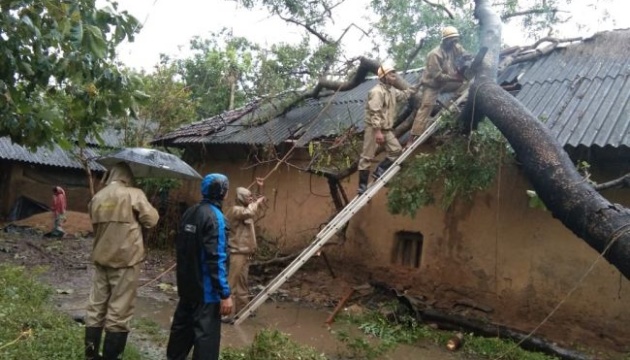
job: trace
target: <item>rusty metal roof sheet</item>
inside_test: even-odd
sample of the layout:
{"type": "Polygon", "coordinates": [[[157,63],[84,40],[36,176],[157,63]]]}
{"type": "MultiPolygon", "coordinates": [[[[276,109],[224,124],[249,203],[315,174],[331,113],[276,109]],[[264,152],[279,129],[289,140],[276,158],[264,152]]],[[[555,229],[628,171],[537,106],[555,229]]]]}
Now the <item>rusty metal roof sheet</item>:
{"type": "MultiPolygon", "coordinates": [[[[22,146],[14,143],[13,144],[9,137],[2,137],[0,140],[0,159],[29,163],[41,165],[54,166],[66,168],[83,169],[82,165],[71,153],[78,153],[78,148],[71,151],[67,151],[56,145],[51,148],[40,147],[34,153],[22,146]]],[[[84,155],[89,158],[100,156],[93,148],[84,148],[84,155]]],[[[106,169],[98,163],[92,161],[89,168],[94,171],[105,171],[106,169]]]]}

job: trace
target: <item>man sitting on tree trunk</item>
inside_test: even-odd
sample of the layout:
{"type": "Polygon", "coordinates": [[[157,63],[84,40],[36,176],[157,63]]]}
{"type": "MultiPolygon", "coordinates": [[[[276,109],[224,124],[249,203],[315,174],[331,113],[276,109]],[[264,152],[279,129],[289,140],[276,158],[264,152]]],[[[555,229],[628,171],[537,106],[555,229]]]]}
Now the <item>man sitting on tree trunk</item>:
{"type": "Polygon", "coordinates": [[[425,68],[422,75],[421,84],[423,90],[421,104],[416,114],[407,147],[430,126],[430,116],[437,98],[440,93],[447,92],[454,92],[459,93],[463,90],[463,86],[465,79],[458,70],[457,65],[457,61],[461,58],[470,56],[459,43],[460,36],[457,29],[451,26],[447,26],[442,31],[442,39],[441,44],[428,53],[425,64],[425,68]]]}
{"type": "Polygon", "coordinates": [[[396,80],[396,71],[392,66],[380,65],[377,72],[379,83],[369,91],[366,105],[364,139],[362,152],[358,166],[359,178],[358,195],[363,194],[367,189],[369,178],[370,167],[378,146],[383,145],[387,152],[387,157],[379,164],[374,172],[373,177],[378,178],[392,165],[394,160],[401,154],[402,148],[396,137],[392,131],[395,121],[398,101],[403,101],[413,94],[417,89],[412,87],[404,91],[397,90],[392,85],[396,80]]]}

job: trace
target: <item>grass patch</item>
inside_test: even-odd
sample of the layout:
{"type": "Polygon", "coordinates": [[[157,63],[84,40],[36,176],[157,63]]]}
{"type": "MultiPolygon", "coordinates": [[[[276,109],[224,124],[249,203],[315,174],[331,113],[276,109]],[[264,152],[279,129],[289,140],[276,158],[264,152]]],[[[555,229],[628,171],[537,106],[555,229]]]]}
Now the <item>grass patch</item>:
{"type": "MultiPolygon", "coordinates": [[[[405,315],[397,317],[394,322],[389,320],[379,311],[369,311],[361,315],[342,315],[339,320],[355,325],[360,330],[359,334],[352,335],[347,331],[338,331],[336,335],[339,340],[345,344],[347,352],[346,356],[353,358],[370,360],[379,359],[384,354],[392,350],[399,344],[413,345],[425,341],[431,342],[445,349],[447,341],[455,334],[453,332],[436,330],[420,323],[412,317],[405,315]]],[[[458,352],[466,358],[481,359],[494,359],[501,355],[503,360],[552,360],[557,358],[540,353],[530,352],[515,346],[514,342],[497,338],[490,338],[478,337],[471,334],[465,334],[462,348],[458,352]]]]}
{"type": "Polygon", "coordinates": [[[291,340],[287,335],[275,330],[266,329],[260,331],[255,337],[253,343],[248,347],[238,349],[228,348],[222,351],[220,358],[222,360],[326,360],[327,358],[312,348],[299,345],[291,340]]]}
{"type": "MultiPolygon", "coordinates": [[[[26,272],[23,267],[0,265],[0,359],[9,360],[37,359],[82,360],[84,356],[84,328],[75,322],[66,315],[54,310],[49,300],[53,290],[42,284],[35,279],[36,274],[26,272]]],[[[125,359],[134,360],[142,359],[134,347],[128,345],[125,354],[125,359]]]]}

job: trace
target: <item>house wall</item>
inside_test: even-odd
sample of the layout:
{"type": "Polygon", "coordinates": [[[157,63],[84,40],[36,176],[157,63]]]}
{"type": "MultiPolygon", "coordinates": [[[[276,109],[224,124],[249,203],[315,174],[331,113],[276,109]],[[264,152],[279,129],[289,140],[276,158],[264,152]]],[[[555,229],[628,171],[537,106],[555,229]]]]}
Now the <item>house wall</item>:
{"type": "Polygon", "coordinates": [[[50,207],[52,198],[52,188],[57,185],[62,186],[66,192],[68,210],[82,212],[87,211],[87,204],[91,197],[89,190],[85,173],[81,170],[67,169],[18,163],[14,162],[3,162],[2,169],[3,174],[1,185],[3,189],[0,212],[2,217],[6,217],[9,213],[16,200],[21,196],[24,196],[46,205],[50,207]]]}
{"type": "MultiPolygon", "coordinates": [[[[350,263],[363,268],[365,277],[385,282],[438,301],[448,309],[461,299],[492,307],[491,320],[529,332],[560,302],[564,302],[550,321],[537,332],[557,340],[576,339],[587,342],[596,334],[598,345],[604,342],[618,347],[630,341],[630,330],[626,325],[630,320],[630,308],[624,305],[630,298],[630,284],[610,265],[583,241],[575,236],[547,211],[529,207],[526,192],[531,187],[517,166],[505,165],[496,183],[488,192],[477,195],[472,203],[458,202],[447,211],[435,206],[425,207],[413,218],[388,214],[386,202],[386,191],[382,191],[350,221],[345,244],[333,247],[327,254],[334,261],[333,266],[348,268],[350,263]],[[398,231],[421,234],[421,253],[419,266],[403,265],[395,255],[399,243],[395,238],[398,231]],[[581,281],[582,277],[595,262],[593,270],[581,281]],[[566,298],[577,284],[577,288],[566,298]]],[[[269,208],[259,224],[267,238],[275,239],[287,252],[303,248],[334,211],[326,180],[281,164],[266,182],[266,194],[269,198],[269,208]]],[[[221,172],[229,175],[232,191],[236,186],[250,185],[256,176],[265,176],[272,167],[222,161],[209,161],[212,165],[196,166],[202,173],[221,172]]],[[[611,201],[630,206],[630,190],[608,190],[603,194],[611,201]]],[[[349,197],[354,196],[357,180],[355,175],[342,183],[349,197]]],[[[199,182],[189,182],[184,186],[192,198],[199,198],[199,182]]],[[[477,312],[481,317],[489,315],[477,312]]]]}

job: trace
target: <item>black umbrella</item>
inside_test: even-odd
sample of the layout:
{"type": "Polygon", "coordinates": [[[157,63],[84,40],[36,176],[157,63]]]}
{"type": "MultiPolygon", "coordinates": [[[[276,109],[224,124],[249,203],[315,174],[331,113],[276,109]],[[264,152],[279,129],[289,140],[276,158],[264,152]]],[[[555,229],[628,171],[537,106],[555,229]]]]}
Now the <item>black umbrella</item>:
{"type": "Polygon", "coordinates": [[[145,148],[125,148],[116,152],[96,158],[96,161],[106,167],[110,167],[120,162],[124,162],[129,165],[134,177],[173,178],[186,179],[202,179],[201,175],[189,165],[178,157],[172,154],[153,149],[145,148]]]}

